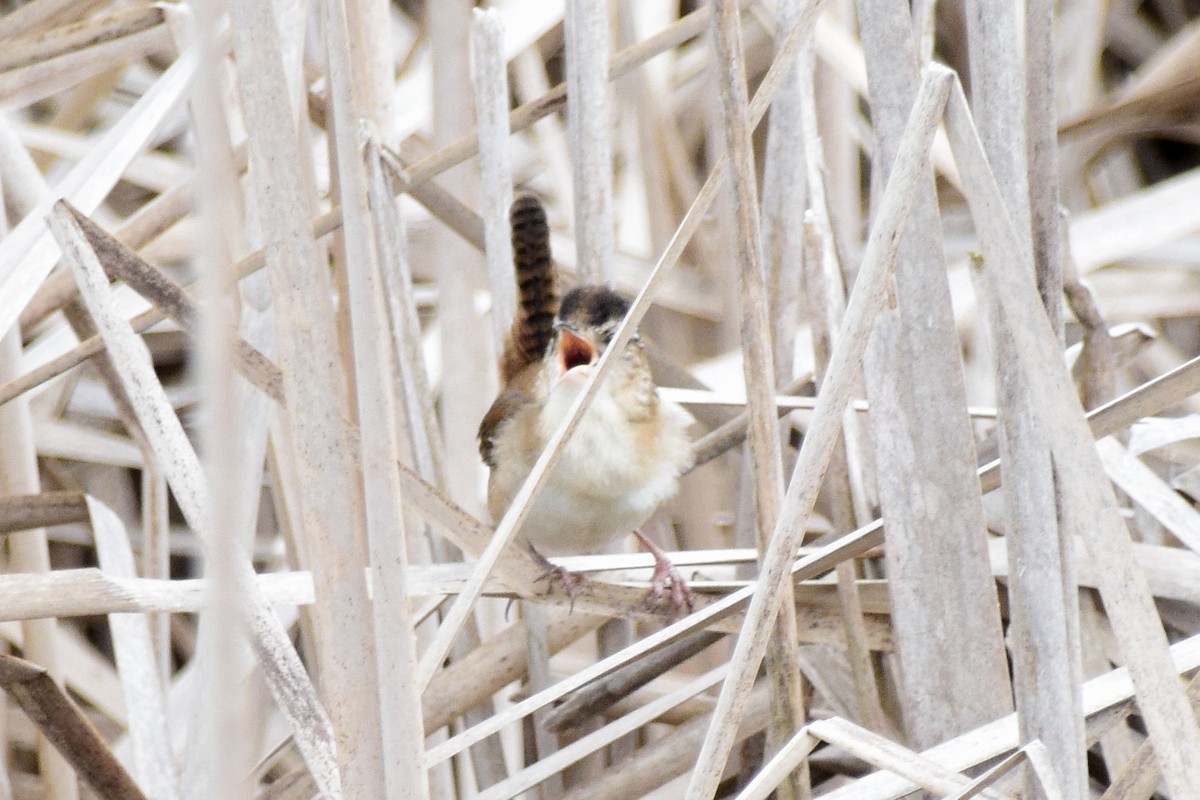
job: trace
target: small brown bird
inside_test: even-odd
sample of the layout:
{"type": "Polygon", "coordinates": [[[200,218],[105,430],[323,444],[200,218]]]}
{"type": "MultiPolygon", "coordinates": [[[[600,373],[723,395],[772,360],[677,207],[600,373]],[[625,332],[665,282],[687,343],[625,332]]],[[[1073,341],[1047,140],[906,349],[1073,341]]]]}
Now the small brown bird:
{"type": "MultiPolygon", "coordinates": [[[[641,340],[635,337],[625,348],[573,434],[519,533],[538,555],[592,554],[607,551],[619,538],[632,532],[656,558],[652,592],[659,598],[668,587],[675,611],[693,606],[692,593],[666,556],[637,529],[662,502],[675,494],[679,475],[692,463],[692,449],[686,429],[692,419],[682,408],[659,398],[641,340]]],[[[574,288],[558,303],[557,283],[549,250],[549,232],[543,207],[537,197],[523,194],[514,201],[511,212],[515,270],[519,291],[519,309],[500,362],[503,389],[480,424],[480,455],[489,467],[488,508],[495,520],[505,513],[550,438],[562,422],[629,309],[627,300],[606,287],[593,285],[574,288]]],[[[573,592],[583,577],[555,568],[553,572],[573,592]]]]}

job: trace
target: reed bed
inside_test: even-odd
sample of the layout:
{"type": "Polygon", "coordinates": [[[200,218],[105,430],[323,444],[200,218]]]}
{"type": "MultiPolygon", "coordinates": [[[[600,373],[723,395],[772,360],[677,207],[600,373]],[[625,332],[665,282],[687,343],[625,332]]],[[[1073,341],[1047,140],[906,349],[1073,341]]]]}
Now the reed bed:
{"type": "Polygon", "coordinates": [[[339,0],[206,3],[11,1],[0,4],[0,460],[1,798],[258,798],[879,800],[904,796],[1132,800],[1200,798],[1200,509],[1200,6],[1189,0],[987,2],[983,0],[715,0],[711,3],[339,0]],[[610,368],[606,354],[506,514],[488,520],[475,430],[499,388],[495,363],[516,309],[507,210],[517,190],[545,200],[562,283],[607,282],[633,301],[607,352],[643,335],[662,395],[692,412],[696,464],[645,528],[690,578],[696,608],[677,619],[647,596],[651,559],[636,551],[555,559],[592,580],[569,594],[520,543],[521,523],[610,368]]]}

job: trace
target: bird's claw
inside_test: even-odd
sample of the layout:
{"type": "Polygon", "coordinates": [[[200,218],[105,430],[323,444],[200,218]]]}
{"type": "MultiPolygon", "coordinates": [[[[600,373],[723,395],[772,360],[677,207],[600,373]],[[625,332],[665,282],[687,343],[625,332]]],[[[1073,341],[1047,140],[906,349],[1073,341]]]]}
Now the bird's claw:
{"type": "Polygon", "coordinates": [[[661,602],[669,590],[671,621],[675,621],[693,610],[695,605],[695,596],[686,581],[673,564],[667,558],[661,558],[656,555],[656,562],[651,583],[651,594],[657,602],[661,602]]]}
{"type": "Polygon", "coordinates": [[[671,621],[675,621],[693,610],[695,603],[695,596],[686,581],[663,551],[639,530],[634,530],[634,535],[653,556],[656,561],[651,584],[651,595],[658,604],[669,588],[670,594],[671,621]]]}
{"type": "Polygon", "coordinates": [[[568,570],[564,567],[554,564],[530,545],[529,549],[537,560],[545,567],[545,571],[535,580],[535,584],[544,581],[550,583],[557,582],[563,589],[570,601],[570,610],[573,611],[574,603],[576,598],[590,580],[582,573],[568,570]]]}

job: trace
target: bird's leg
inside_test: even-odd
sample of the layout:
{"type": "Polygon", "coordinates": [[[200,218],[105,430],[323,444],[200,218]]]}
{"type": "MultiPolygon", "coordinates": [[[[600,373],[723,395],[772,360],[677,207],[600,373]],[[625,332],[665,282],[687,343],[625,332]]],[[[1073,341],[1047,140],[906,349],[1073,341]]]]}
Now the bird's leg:
{"type": "Polygon", "coordinates": [[[655,560],[655,566],[652,578],[651,591],[655,599],[660,599],[669,586],[673,620],[693,610],[695,599],[694,594],[680,573],[663,551],[639,530],[634,530],[633,534],[640,541],[644,548],[652,554],[655,560]]]}
{"type": "Polygon", "coordinates": [[[531,544],[527,544],[528,548],[536,560],[545,568],[545,572],[538,577],[535,582],[546,580],[560,583],[571,602],[572,611],[574,600],[589,580],[583,573],[571,571],[552,563],[531,544]]]}

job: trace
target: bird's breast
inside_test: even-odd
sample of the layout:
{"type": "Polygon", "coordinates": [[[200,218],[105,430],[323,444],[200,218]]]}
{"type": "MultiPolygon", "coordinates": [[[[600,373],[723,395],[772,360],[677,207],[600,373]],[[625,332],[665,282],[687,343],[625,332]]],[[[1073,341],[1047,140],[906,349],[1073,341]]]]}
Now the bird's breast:
{"type": "MultiPolygon", "coordinates": [[[[522,528],[522,535],[546,555],[602,552],[614,539],[628,534],[643,523],[661,503],[675,493],[679,474],[690,462],[691,447],[686,432],[688,417],[682,410],[667,404],[657,404],[654,413],[633,418],[602,388],[578,425],[522,528]]],[[[547,442],[567,414],[577,392],[552,392],[537,419],[538,438],[547,442]]],[[[492,498],[507,508],[525,475],[520,476],[506,496],[492,498]]],[[[523,471],[527,476],[531,463],[523,471]]]]}

